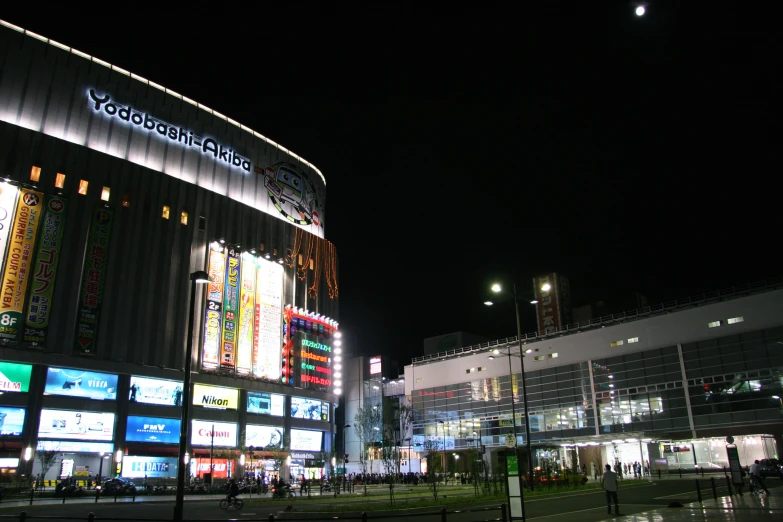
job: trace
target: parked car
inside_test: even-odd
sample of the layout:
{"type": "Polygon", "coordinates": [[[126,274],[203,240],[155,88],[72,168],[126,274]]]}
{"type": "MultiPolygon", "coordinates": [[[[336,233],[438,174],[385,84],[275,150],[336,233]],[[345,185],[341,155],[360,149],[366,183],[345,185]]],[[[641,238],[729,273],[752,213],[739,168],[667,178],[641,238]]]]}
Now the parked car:
{"type": "Polygon", "coordinates": [[[779,460],[773,458],[771,459],[763,459],[759,461],[760,473],[762,477],[770,477],[783,478],[783,471],[781,471],[781,464],[779,460]]]}
{"type": "Polygon", "coordinates": [[[96,487],[100,492],[101,495],[111,495],[136,494],[136,486],[132,481],[119,477],[114,478],[110,478],[105,480],[102,485],[96,487]]]}

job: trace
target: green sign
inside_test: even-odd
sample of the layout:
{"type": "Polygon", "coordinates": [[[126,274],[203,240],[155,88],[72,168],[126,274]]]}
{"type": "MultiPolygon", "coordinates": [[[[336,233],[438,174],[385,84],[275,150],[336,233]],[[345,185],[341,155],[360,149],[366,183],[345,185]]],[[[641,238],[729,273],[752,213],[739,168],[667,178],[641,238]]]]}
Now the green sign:
{"type": "Polygon", "coordinates": [[[342,467],[336,467],[335,469],[335,473],[338,474],[345,474],[346,472],[346,468],[342,467]]]}
{"type": "Polygon", "coordinates": [[[93,212],[83,268],[81,291],[78,304],[77,326],[74,346],[76,353],[94,355],[96,350],[95,346],[107,266],[113,218],[113,211],[99,204],[93,212]]]}
{"type": "Polygon", "coordinates": [[[45,344],[48,325],[50,319],[52,298],[60,252],[62,248],[62,239],[66,215],[66,199],[58,196],[48,196],[46,202],[42,224],[31,277],[32,281],[25,317],[24,341],[45,344]]]}
{"type": "Polygon", "coordinates": [[[0,362],[0,392],[28,392],[32,368],[32,365],[11,363],[9,362],[0,362]]]}
{"type": "Polygon", "coordinates": [[[506,456],[507,471],[508,475],[513,476],[519,474],[518,465],[518,460],[517,456],[506,456]]]}

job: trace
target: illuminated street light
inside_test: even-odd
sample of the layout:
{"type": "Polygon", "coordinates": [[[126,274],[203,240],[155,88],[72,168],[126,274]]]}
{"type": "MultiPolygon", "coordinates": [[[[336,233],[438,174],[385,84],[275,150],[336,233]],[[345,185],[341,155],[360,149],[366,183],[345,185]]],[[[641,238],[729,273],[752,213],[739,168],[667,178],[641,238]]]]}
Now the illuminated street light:
{"type": "Polygon", "coordinates": [[[549,283],[545,283],[545,284],[541,286],[541,291],[545,292],[549,292],[551,290],[551,286],[549,283]]]}
{"type": "Polygon", "coordinates": [[[498,284],[496,283],[492,285],[491,290],[494,292],[499,293],[502,289],[502,287],[498,284]]]}
{"type": "Polygon", "coordinates": [[[635,10],[635,14],[639,17],[643,16],[646,12],[646,8],[642,5],[638,5],[635,10]]]}
{"type": "Polygon", "coordinates": [[[494,303],[491,301],[486,301],[483,303],[487,306],[492,306],[494,303]]]}

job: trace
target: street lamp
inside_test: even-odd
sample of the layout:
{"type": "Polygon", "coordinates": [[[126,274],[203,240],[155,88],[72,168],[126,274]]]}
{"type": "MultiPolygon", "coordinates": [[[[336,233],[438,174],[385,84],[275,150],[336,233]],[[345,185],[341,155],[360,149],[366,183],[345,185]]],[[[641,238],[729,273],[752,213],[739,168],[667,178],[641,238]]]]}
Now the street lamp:
{"type": "Polygon", "coordinates": [[[189,418],[191,398],[191,374],[193,351],[193,319],[195,312],[195,301],[197,285],[209,282],[209,275],[203,271],[197,271],[190,274],[191,288],[187,335],[187,342],[185,356],[185,372],[183,385],[182,406],[178,460],[177,487],[174,511],[174,522],[183,522],[184,510],[184,497],[187,441],[189,433],[190,422],[189,418]]]}
{"type": "Polygon", "coordinates": [[[642,17],[646,13],[646,9],[644,5],[638,5],[635,9],[635,13],[638,17],[642,17]]]}
{"type": "MultiPolygon", "coordinates": [[[[519,301],[521,297],[517,292],[516,285],[512,285],[512,296],[514,300],[515,308],[517,332],[517,339],[520,351],[519,355],[521,368],[522,395],[523,405],[523,412],[525,423],[526,446],[528,466],[528,480],[531,490],[534,488],[531,444],[529,427],[528,404],[526,389],[526,385],[524,363],[524,355],[522,352],[522,346],[521,325],[519,307],[519,301]]],[[[509,366],[510,394],[512,409],[512,427],[515,443],[516,452],[518,457],[518,448],[516,442],[517,438],[516,425],[516,417],[513,393],[513,373],[511,355],[511,347],[506,345],[509,366]]],[[[499,284],[494,284],[491,289],[496,293],[503,291],[499,284]]],[[[541,290],[545,292],[551,290],[551,285],[547,283],[541,286],[541,290]]],[[[524,502],[522,505],[522,513],[524,519],[524,502]]],[[[530,304],[534,304],[532,300],[530,304]]]]}

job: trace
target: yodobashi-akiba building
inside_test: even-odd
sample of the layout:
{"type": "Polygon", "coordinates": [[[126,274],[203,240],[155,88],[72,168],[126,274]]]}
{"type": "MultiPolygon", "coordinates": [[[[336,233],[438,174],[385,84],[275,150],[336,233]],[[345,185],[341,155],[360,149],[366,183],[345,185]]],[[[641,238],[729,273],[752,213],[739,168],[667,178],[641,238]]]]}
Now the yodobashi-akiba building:
{"type": "MultiPolygon", "coordinates": [[[[95,412],[114,413],[115,425],[100,432],[110,434],[112,450],[145,456],[126,439],[128,418],[172,418],[171,411],[156,411],[178,393],[167,389],[155,403],[140,403],[131,376],[182,381],[191,272],[208,271],[211,282],[199,287],[193,320],[195,380],[200,384],[238,390],[230,408],[227,397],[205,394],[200,422],[236,423],[238,436],[227,445],[243,446],[252,393],[273,394],[280,413],[258,423],[264,430],[277,429],[280,447],[330,452],[334,424],[329,410],[342,386],[339,348],[337,255],[334,246],[325,239],[325,177],[308,161],[234,120],[147,79],[0,20],[0,358],[3,362],[32,365],[27,392],[0,395],[0,404],[27,409],[25,415],[10,413],[21,425],[1,438],[13,458],[37,447],[42,411],[49,409],[78,410],[81,406],[44,396],[48,367],[75,368],[117,376],[111,401],[100,401],[95,412]],[[302,418],[291,413],[302,409],[290,401],[292,396],[317,402],[318,415],[302,418]],[[324,437],[307,434],[308,448],[295,448],[288,438],[299,430],[320,432],[324,437]]],[[[65,432],[69,417],[55,414],[47,438],[65,432]]],[[[93,385],[77,376],[61,382],[69,390],[85,390],[93,385]]]]}

